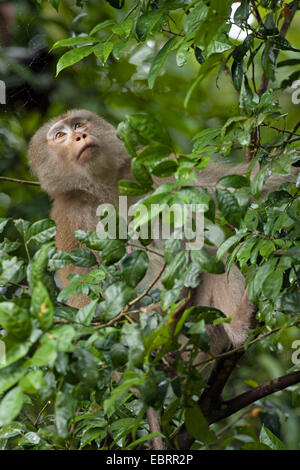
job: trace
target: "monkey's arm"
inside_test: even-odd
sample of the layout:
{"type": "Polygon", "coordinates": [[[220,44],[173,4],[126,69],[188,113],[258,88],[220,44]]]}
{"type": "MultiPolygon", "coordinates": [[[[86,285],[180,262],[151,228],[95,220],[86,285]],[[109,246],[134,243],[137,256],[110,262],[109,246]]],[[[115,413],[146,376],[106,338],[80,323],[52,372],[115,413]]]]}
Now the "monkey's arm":
{"type": "MultiPolygon", "coordinates": [[[[51,217],[55,220],[57,228],[56,243],[57,251],[61,250],[68,253],[74,249],[85,247],[75,238],[74,231],[81,228],[87,231],[87,228],[84,220],[78,225],[80,211],[79,207],[76,211],[76,207],[71,210],[72,206],[62,199],[54,202],[51,213],[51,217]],[[74,211],[78,212],[75,215],[74,211]]],[[[87,268],[75,266],[72,263],[57,271],[61,289],[65,287],[71,282],[67,279],[70,274],[75,274],[86,275],[94,268],[87,268]]],[[[78,308],[86,306],[90,301],[89,297],[83,294],[78,296],[75,294],[68,300],[68,305],[78,308]]]]}

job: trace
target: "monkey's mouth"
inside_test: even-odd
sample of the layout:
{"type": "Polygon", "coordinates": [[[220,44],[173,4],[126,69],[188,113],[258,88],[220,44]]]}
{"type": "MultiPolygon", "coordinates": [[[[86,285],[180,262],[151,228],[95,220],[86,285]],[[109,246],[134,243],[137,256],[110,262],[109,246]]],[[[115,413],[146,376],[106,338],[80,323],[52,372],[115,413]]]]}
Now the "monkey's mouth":
{"type": "Polygon", "coordinates": [[[99,147],[95,144],[89,144],[85,146],[80,150],[80,151],[77,156],[77,160],[80,160],[84,155],[86,151],[86,150],[95,148],[99,147]]]}

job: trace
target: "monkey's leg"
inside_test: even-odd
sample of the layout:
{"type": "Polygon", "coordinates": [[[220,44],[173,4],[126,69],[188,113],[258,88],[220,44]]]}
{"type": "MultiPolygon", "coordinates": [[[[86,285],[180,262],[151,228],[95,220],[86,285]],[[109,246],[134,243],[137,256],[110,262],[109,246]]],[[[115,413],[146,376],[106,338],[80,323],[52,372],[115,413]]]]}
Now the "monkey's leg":
{"type": "Polygon", "coordinates": [[[228,276],[226,273],[218,275],[208,274],[203,274],[203,283],[195,290],[193,298],[193,305],[209,306],[214,307],[222,311],[227,317],[231,317],[231,322],[222,324],[223,327],[229,339],[232,343],[233,347],[237,347],[242,345],[246,339],[248,330],[255,327],[256,321],[255,317],[256,307],[248,300],[247,291],[243,275],[237,267],[233,265],[228,276]]]}

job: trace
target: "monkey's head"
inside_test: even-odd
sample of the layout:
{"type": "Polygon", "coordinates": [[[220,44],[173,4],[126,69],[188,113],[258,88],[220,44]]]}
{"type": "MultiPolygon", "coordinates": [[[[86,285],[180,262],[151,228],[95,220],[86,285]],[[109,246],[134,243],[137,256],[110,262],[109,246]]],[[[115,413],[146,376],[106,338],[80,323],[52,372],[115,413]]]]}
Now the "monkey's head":
{"type": "Polygon", "coordinates": [[[94,113],[86,110],[72,110],[43,125],[32,138],[29,147],[29,162],[32,170],[38,177],[44,190],[52,197],[57,194],[72,191],[78,189],[87,191],[99,181],[103,184],[114,182],[118,177],[118,173],[128,162],[128,155],[123,144],[116,136],[116,131],[112,125],[94,113]]]}

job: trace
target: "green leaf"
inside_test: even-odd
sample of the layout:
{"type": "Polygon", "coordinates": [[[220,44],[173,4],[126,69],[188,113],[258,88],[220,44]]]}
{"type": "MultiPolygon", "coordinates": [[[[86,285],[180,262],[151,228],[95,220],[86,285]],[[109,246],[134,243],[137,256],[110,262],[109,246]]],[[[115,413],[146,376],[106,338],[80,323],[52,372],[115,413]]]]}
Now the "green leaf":
{"type": "Polygon", "coordinates": [[[171,144],[170,137],[164,126],[156,119],[152,115],[144,113],[135,113],[127,116],[130,126],[137,131],[144,138],[151,142],[156,142],[162,144],[166,146],[171,144]]]}
{"type": "Polygon", "coordinates": [[[152,63],[148,78],[148,85],[150,89],[153,89],[155,82],[157,77],[161,71],[165,63],[170,52],[174,45],[177,40],[177,38],[170,38],[165,44],[155,57],[152,63]]]}
{"type": "MultiPolygon", "coordinates": [[[[74,328],[70,325],[64,325],[55,328],[44,335],[41,340],[42,345],[50,345],[55,347],[58,351],[65,352],[74,352],[74,347],[72,343],[74,338],[76,334],[74,328]]],[[[49,350],[50,355],[52,355],[52,347],[49,350]]],[[[45,354],[47,351],[45,348],[45,354]]],[[[54,358],[54,353],[53,356],[54,358]]]]}
{"type": "Polygon", "coordinates": [[[237,242],[241,240],[241,238],[245,236],[246,235],[242,232],[241,232],[232,236],[223,242],[220,246],[217,251],[216,258],[218,260],[222,259],[226,252],[230,250],[237,242]]]}
{"type": "Polygon", "coordinates": [[[40,326],[42,330],[48,330],[52,326],[53,322],[54,309],[47,290],[41,282],[38,282],[35,287],[33,291],[31,301],[30,312],[32,316],[37,318],[39,322],[40,326]]]}
{"type": "Polygon", "coordinates": [[[18,446],[19,448],[23,448],[26,446],[31,446],[40,444],[41,438],[37,433],[33,432],[28,432],[22,437],[18,441],[18,446]]]}
{"type": "Polygon", "coordinates": [[[73,368],[79,383],[84,383],[93,389],[96,386],[99,376],[98,366],[97,365],[95,356],[85,349],[79,348],[77,347],[74,352],[74,356],[77,360],[73,368]]]}
{"type": "Polygon", "coordinates": [[[1,268],[0,281],[1,285],[5,285],[9,283],[18,283],[22,281],[26,275],[26,270],[25,265],[23,260],[20,260],[15,256],[9,259],[3,259],[1,264],[1,268]]]}
{"type": "Polygon", "coordinates": [[[259,439],[261,443],[266,445],[270,447],[271,449],[276,450],[287,450],[287,448],[284,443],[279,440],[270,430],[263,425],[260,434],[259,439]]]}
{"type": "Polygon", "coordinates": [[[160,9],[156,9],[158,10],[152,10],[147,12],[139,17],[136,26],[136,31],[138,38],[142,41],[144,41],[149,33],[153,30],[156,25],[158,24],[165,14],[165,12],[160,9]]]}
{"type": "Polygon", "coordinates": [[[46,271],[48,263],[49,250],[53,246],[53,242],[43,245],[38,252],[36,252],[32,260],[28,266],[27,271],[27,275],[29,283],[30,288],[31,292],[35,286],[39,282],[44,282],[46,279],[46,271]]]}
{"type": "Polygon", "coordinates": [[[27,367],[23,365],[19,366],[21,365],[15,363],[0,370],[0,394],[1,394],[10,388],[14,385],[25,375],[27,371],[27,367]]]}
{"type": "Polygon", "coordinates": [[[221,185],[222,186],[232,188],[236,188],[249,187],[249,181],[245,176],[232,174],[234,175],[228,175],[223,177],[218,180],[217,184],[221,185]]]}
{"type": "Polygon", "coordinates": [[[16,362],[27,354],[32,344],[36,339],[36,330],[32,332],[32,338],[30,338],[25,341],[21,341],[9,335],[6,336],[3,340],[6,346],[6,353],[5,364],[0,364],[0,370],[16,362]]]}
{"type": "Polygon", "coordinates": [[[144,163],[151,164],[159,163],[164,160],[169,156],[171,152],[170,147],[157,143],[153,143],[149,145],[143,148],[143,149],[137,156],[138,160],[144,163]]]}
{"type": "Polygon", "coordinates": [[[125,450],[129,450],[148,440],[152,439],[156,437],[160,437],[164,438],[165,437],[164,434],[163,434],[159,432],[153,432],[155,433],[151,433],[139,438],[124,448],[125,450]]]}
{"type": "Polygon", "coordinates": [[[62,56],[60,58],[57,64],[56,73],[56,77],[63,70],[68,67],[78,62],[89,55],[93,52],[94,52],[94,46],[84,46],[79,48],[73,49],[67,52],[62,56]]]}
{"type": "Polygon", "coordinates": [[[200,250],[193,250],[191,253],[191,258],[193,263],[199,267],[202,271],[207,272],[213,274],[219,274],[224,273],[224,265],[222,261],[216,261],[213,256],[209,255],[204,248],[200,250]]]}
{"type": "Polygon", "coordinates": [[[19,385],[22,390],[26,393],[28,393],[32,394],[36,393],[42,388],[46,386],[47,384],[43,376],[43,374],[41,370],[32,370],[25,376],[20,380],[19,385]]]}
{"type": "Polygon", "coordinates": [[[124,40],[126,40],[129,36],[131,32],[133,24],[133,22],[131,18],[128,18],[127,20],[121,23],[116,25],[111,28],[112,32],[118,35],[118,36],[124,40]]]}
{"type": "Polygon", "coordinates": [[[149,171],[145,165],[136,158],[131,159],[131,170],[133,175],[137,181],[140,185],[150,189],[152,187],[153,181],[149,171]]]}
{"type": "Polygon", "coordinates": [[[262,290],[263,294],[270,300],[276,300],[280,292],[281,287],[283,282],[283,275],[281,271],[274,271],[267,276],[263,283],[262,290]]]}
{"type": "Polygon", "coordinates": [[[136,250],[131,253],[126,255],[122,260],[121,265],[121,273],[124,281],[131,287],[135,287],[144,277],[148,267],[149,261],[148,256],[146,252],[141,250],[136,250]]]}
{"type": "Polygon", "coordinates": [[[48,365],[52,366],[57,356],[56,346],[52,343],[48,342],[39,347],[36,351],[33,356],[30,360],[30,364],[38,366],[40,367],[48,365]]]}
{"type": "Polygon", "coordinates": [[[260,243],[259,247],[259,251],[262,257],[267,258],[268,258],[271,253],[276,249],[274,244],[273,241],[269,240],[262,240],[260,243]]]}
{"type": "Polygon", "coordinates": [[[176,161],[167,160],[169,161],[165,161],[158,164],[153,167],[152,172],[154,175],[162,178],[167,177],[173,175],[176,171],[178,167],[176,161]]]}
{"type": "Polygon", "coordinates": [[[185,251],[178,252],[167,266],[164,273],[162,280],[163,285],[168,289],[171,289],[174,285],[176,279],[180,278],[183,274],[187,265],[188,261],[188,253],[189,252],[185,251]]]}
{"type": "MultiPolygon", "coordinates": [[[[0,432],[0,439],[8,439],[14,437],[20,436],[25,432],[26,428],[26,427],[23,423],[17,422],[12,422],[12,423],[2,426],[0,432]]],[[[3,449],[1,446],[1,450],[3,449]]]]}
{"type": "Polygon", "coordinates": [[[28,312],[24,309],[20,307],[12,302],[2,302],[0,305],[0,325],[16,338],[21,340],[27,338],[31,331],[31,321],[28,312]]]}
{"type": "Polygon", "coordinates": [[[188,33],[199,27],[205,20],[207,17],[209,10],[208,6],[206,5],[200,4],[195,7],[189,11],[187,15],[185,15],[184,26],[184,30],[187,34],[188,33]]]}
{"type": "Polygon", "coordinates": [[[195,405],[185,409],[185,424],[190,435],[191,435],[196,439],[206,443],[214,442],[216,439],[215,433],[211,430],[209,430],[209,426],[199,406],[195,405]]]}
{"type": "Polygon", "coordinates": [[[251,190],[252,194],[256,197],[258,197],[266,180],[270,170],[268,166],[266,165],[258,171],[251,182],[251,190]]]}
{"type": "Polygon", "coordinates": [[[242,447],[242,450],[262,450],[260,451],[267,450],[271,450],[271,448],[265,444],[261,443],[257,441],[253,441],[255,442],[249,442],[245,443],[242,447]]]}
{"type": "Polygon", "coordinates": [[[182,250],[182,242],[179,238],[174,238],[175,233],[171,234],[170,238],[165,241],[164,246],[164,257],[167,264],[170,264],[171,262],[174,258],[174,256],[182,250]]]}
{"type": "Polygon", "coordinates": [[[130,124],[128,120],[120,122],[117,128],[117,135],[124,143],[127,150],[131,157],[136,157],[136,148],[138,144],[138,135],[136,131],[130,124]]]}
{"type": "Polygon", "coordinates": [[[70,420],[74,417],[76,409],[76,405],[77,401],[72,394],[74,388],[75,387],[65,382],[63,390],[58,391],[56,398],[55,405],[55,422],[57,430],[58,435],[62,437],[66,437],[68,435],[68,431],[70,420]]]}
{"type": "Polygon", "coordinates": [[[118,184],[120,193],[121,195],[134,196],[142,195],[148,192],[150,190],[141,186],[137,183],[133,181],[129,180],[119,180],[118,184]]]}
{"type": "Polygon", "coordinates": [[[78,37],[73,37],[57,41],[54,44],[50,50],[50,52],[55,49],[61,47],[69,47],[79,45],[84,45],[88,44],[89,45],[94,43],[99,42],[99,39],[89,36],[80,36],[78,37]]]}
{"type": "Polygon", "coordinates": [[[242,215],[240,207],[237,200],[233,194],[227,190],[217,189],[216,190],[216,196],[219,208],[224,218],[231,224],[236,227],[239,227],[242,215]]]}
{"type": "Polygon", "coordinates": [[[95,255],[89,250],[82,248],[78,248],[73,250],[69,253],[70,260],[71,259],[73,264],[80,267],[90,267],[94,266],[98,264],[95,255]]]}
{"type": "Polygon", "coordinates": [[[257,94],[251,90],[246,76],[243,76],[243,78],[240,93],[240,100],[239,104],[241,109],[245,112],[246,115],[251,115],[251,114],[255,108],[259,103],[259,98],[257,94]]]}
{"type": "Polygon", "coordinates": [[[176,62],[179,68],[186,64],[190,56],[190,51],[191,45],[190,41],[185,41],[179,48],[176,54],[176,62]]]}
{"type": "Polygon", "coordinates": [[[60,302],[64,303],[68,301],[77,290],[77,289],[81,287],[81,279],[79,275],[78,276],[70,282],[66,287],[61,290],[57,298],[57,301],[60,302]]]}
{"type": "Polygon", "coordinates": [[[294,292],[292,293],[287,293],[282,296],[281,303],[281,309],[285,312],[291,313],[293,314],[300,313],[300,293],[298,292],[294,292]]]}
{"type": "Polygon", "coordinates": [[[278,36],[270,38],[270,40],[277,49],[284,50],[298,51],[299,53],[299,49],[294,48],[289,42],[287,39],[281,36],[278,36]]]}
{"type": "Polygon", "coordinates": [[[234,87],[236,88],[236,90],[240,91],[242,83],[244,72],[244,62],[245,61],[241,60],[240,61],[234,60],[232,64],[231,70],[234,87]]]}
{"type": "Polygon", "coordinates": [[[49,241],[55,236],[56,232],[56,228],[55,223],[53,220],[48,219],[44,219],[36,222],[32,224],[29,228],[27,232],[27,241],[34,240],[39,243],[41,244],[45,243],[49,241]]]}
{"type": "Polygon", "coordinates": [[[93,36],[94,34],[100,30],[112,25],[116,23],[112,20],[107,20],[98,24],[93,28],[89,34],[89,36],[93,36]]]}
{"type": "Polygon", "coordinates": [[[261,58],[262,66],[265,76],[271,80],[275,80],[275,66],[276,60],[275,51],[274,51],[272,42],[268,39],[265,43],[261,58]]]}
{"type": "Polygon", "coordinates": [[[79,309],[76,315],[75,320],[77,322],[85,325],[89,325],[91,322],[95,313],[98,302],[97,300],[93,300],[87,305],[79,309]]]}
{"type": "Polygon", "coordinates": [[[2,399],[0,403],[0,426],[8,424],[16,418],[20,412],[22,408],[24,400],[24,395],[22,389],[19,387],[15,387],[6,394],[2,399]]]}
{"type": "Polygon", "coordinates": [[[111,360],[114,367],[118,367],[122,366],[126,364],[128,359],[128,347],[123,345],[123,344],[118,343],[114,343],[110,351],[111,360]]]}
{"type": "Polygon", "coordinates": [[[218,40],[211,40],[207,48],[206,55],[206,57],[208,57],[213,54],[220,54],[232,48],[232,44],[224,42],[222,42],[218,40]]]}
{"type": "Polygon", "coordinates": [[[277,261],[275,258],[271,258],[261,266],[258,268],[256,273],[252,280],[250,281],[249,286],[249,299],[254,302],[257,298],[261,291],[264,280],[266,279],[268,275],[274,271],[277,261]]]}
{"type": "Polygon", "coordinates": [[[124,306],[134,297],[134,290],[130,287],[125,284],[125,282],[118,282],[108,287],[104,293],[105,301],[100,304],[105,315],[105,319],[109,320],[113,318],[119,314],[124,306]]]}
{"type": "Polygon", "coordinates": [[[247,20],[250,13],[250,2],[247,0],[242,0],[240,5],[236,10],[234,14],[234,18],[233,20],[235,25],[240,26],[244,23],[246,23],[247,20]]]}
{"type": "Polygon", "coordinates": [[[9,221],[9,219],[6,219],[2,217],[0,217],[0,233],[2,233],[5,227],[9,221]]]}
{"type": "Polygon", "coordinates": [[[93,49],[93,51],[97,58],[100,59],[103,64],[105,64],[109,56],[113,49],[113,43],[111,42],[104,42],[96,45],[93,49]]]}
{"type": "Polygon", "coordinates": [[[176,302],[182,292],[183,286],[184,288],[183,280],[181,277],[180,279],[176,279],[172,288],[173,289],[163,289],[161,292],[160,296],[162,307],[164,311],[166,310],[172,305],[176,302]]]}
{"type": "Polygon", "coordinates": [[[286,66],[290,66],[299,65],[300,63],[300,59],[286,59],[288,60],[284,60],[277,63],[277,68],[278,68],[286,66]]]}

